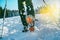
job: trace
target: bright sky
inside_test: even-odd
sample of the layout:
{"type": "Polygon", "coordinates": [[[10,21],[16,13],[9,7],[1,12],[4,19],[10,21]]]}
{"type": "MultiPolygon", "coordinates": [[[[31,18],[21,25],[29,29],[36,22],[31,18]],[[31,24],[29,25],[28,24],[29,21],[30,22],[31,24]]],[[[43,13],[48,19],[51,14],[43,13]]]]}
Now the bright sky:
{"type": "MultiPolygon", "coordinates": [[[[18,9],[18,7],[17,0],[7,0],[7,9],[12,9],[10,10],[14,9],[18,9]]],[[[37,8],[38,5],[39,7],[40,3],[43,3],[39,0],[31,0],[33,1],[34,9],[37,8]]],[[[1,5],[4,9],[5,4],[5,0],[0,0],[0,7],[1,5]]]]}
{"type": "MultiPolygon", "coordinates": [[[[17,10],[18,8],[18,4],[17,0],[7,0],[7,9],[13,10],[13,9],[17,10]]],[[[32,0],[34,7],[35,10],[37,7],[38,5],[38,7],[44,5],[43,1],[41,0],[32,0]]],[[[4,9],[5,4],[5,0],[0,0],[0,7],[1,5],[4,9]]],[[[46,2],[51,4],[51,2],[54,3],[54,0],[45,0],[46,2]]]]}
{"type": "MultiPolygon", "coordinates": [[[[7,0],[7,9],[12,9],[10,10],[14,9],[18,9],[17,0],[7,0]]],[[[0,7],[1,5],[4,9],[5,4],[5,0],[0,0],[0,7]]]]}

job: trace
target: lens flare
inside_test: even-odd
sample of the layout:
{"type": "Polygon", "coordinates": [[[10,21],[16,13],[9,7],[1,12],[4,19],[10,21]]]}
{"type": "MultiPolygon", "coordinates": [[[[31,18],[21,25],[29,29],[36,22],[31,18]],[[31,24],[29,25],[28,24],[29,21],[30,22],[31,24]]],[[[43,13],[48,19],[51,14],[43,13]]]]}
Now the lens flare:
{"type": "Polygon", "coordinates": [[[58,22],[59,15],[59,11],[60,7],[58,1],[54,4],[50,4],[45,6],[43,6],[39,9],[38,13],[40,13],[42,20],[46,20],[44,21],[50,20],[50,21],[55,23],[58,22]]]}

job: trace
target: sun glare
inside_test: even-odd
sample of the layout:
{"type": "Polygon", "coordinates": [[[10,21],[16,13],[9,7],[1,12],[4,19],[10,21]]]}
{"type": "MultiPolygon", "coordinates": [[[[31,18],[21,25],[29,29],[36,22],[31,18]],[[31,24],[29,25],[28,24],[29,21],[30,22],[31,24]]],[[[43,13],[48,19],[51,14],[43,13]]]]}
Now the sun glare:
{"type": "Polygon", "coordinates": [[[42,16],[40,17],[43,18],[43,20],[50,20],[54,22],[58,21],[59,15],[59,4],[57,2],[56,4],[50,5],[46,5],[46,6],[39,9],[38,14],[39,12],[42,16]],[[45,19],[46,18],[48,17],[48,19],[45,19]]]}

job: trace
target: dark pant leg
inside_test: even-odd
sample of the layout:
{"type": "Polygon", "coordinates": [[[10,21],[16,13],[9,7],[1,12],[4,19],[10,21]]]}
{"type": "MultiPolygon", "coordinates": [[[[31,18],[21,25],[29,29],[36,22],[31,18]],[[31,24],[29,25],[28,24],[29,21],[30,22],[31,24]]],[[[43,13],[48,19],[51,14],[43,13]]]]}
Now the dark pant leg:
{"type": "Polygon", "coordinates": [[[23,4],[24,0],[18,0],[18,5],[19,13],[21,20],[21,21],[23,25],[25,30],[27,28],[28,26],[28,25],[26,21],[26,16],[24,15],[24,11],[25,9],[23,4]]]}
{"type": "Polygon", "coordinates": [[[22,15],[21,18],[22,24],[24,25],[24,29],[28,27],[28,25],[26,21],[26,15],[22,15]]]}
{"type": "MultiPolygon", "coordinates": [[[[32,15],[33,18],[35,18],[34,8],[33,7],[32,0],[26,0],[26,4],[27,10],[27,15],[32,15]]],[[[33,27],[35,23],[33,19],[33,27]]]]}

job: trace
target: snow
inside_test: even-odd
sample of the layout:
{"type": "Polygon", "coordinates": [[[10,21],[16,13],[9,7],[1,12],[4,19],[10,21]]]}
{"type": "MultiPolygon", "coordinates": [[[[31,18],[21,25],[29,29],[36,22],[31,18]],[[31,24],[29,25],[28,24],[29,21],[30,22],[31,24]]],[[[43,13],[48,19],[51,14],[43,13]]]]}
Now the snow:
{"type": "MultiPolygon", "coordinates": [[[[27,31],[29,32],[22,32],[23,28],[23,25],[22,25],[20,17],[18,16],[7,18],[5,20],[3,31],[3,38],[0,40],[60,40],[60,29],[56,24],[50,23],[46,23],[46,21],[43,21],[41,18],[40,14],[36,14],[36,19],[37,19],[39,20],[35,22],[35,29],[37,29],[33,32],[27,31]]],[[[0,19],[0,29],[1,29],[1,28],[3,24],[3,19],[0,19]]],[[[0,31],[1,31],[1,30],[0,30],[0,31]]]]}
{"type": "Polygon", "coordinates": [[[11,30],[13,31],[9,33],[12,34],[13,34],[17,32],[19,30],[13,29],[15,30],[11,30]]]}

